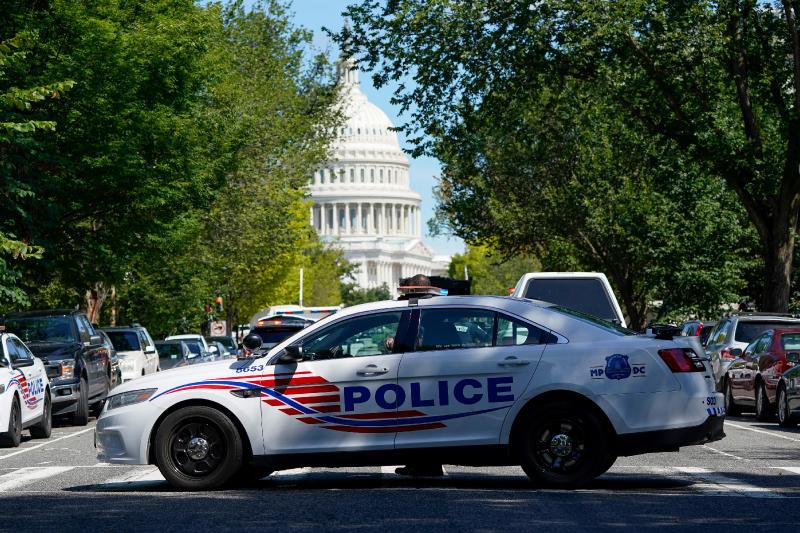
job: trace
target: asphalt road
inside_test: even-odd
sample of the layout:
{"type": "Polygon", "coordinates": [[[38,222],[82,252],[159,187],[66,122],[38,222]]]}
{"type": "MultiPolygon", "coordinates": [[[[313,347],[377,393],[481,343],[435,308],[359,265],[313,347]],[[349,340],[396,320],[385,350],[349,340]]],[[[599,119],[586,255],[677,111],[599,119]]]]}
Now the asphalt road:
{"type": "Polygon", "coordinates": [[[302,469],[280,472],[246,487],[211,493],[174,492],[153,466],[111,466],[97,462],[93,445],[93,423],[84,428],[58,427],[46,441],[26,439],[20,448],[0,451],[0,531],[105,531],[334,530],[359,530],[512,531],[545,528],[549,531],[577,531],[635,527],[634,531],[659,529],[721,531],[733,528],[771,531],[796,530],[800,522],[795,511],[800,505],[800,430],[785,430],[747,416],[730,418],[726,423],[727,438],[710,445],[685,448],[679,453],[653,454],[620,459],[612,469],[583,491],[540,490],[530,485],[520,468],[465,468],[447,465],[444,478],[413,479],[395,475],[393,467],[338,469],[302,469]]]}

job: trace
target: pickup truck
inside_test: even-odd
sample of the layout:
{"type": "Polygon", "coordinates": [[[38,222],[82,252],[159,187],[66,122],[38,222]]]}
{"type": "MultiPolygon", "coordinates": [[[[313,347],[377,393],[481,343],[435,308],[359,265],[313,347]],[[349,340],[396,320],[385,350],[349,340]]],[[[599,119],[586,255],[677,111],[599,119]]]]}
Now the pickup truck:
{"type": "Polygon", "coordinates": [[[612,289],[604,273],[590,272],[531,272],[523,275],[515,286],[512,296],[545,301],[594,316],[627,328],[626,322],[612,289]]]}
{"type": "Polygon", "coordinates": [[[72,310],[48,310],[5,314],[3,322],[6,331],[16,334],[44,364],[51,383],[52,407],[53,416],[68,415],[74,425],[82,426],[88,423],[90,413],[99,414],[111,386],[111,372],[110,355],[103,342],[83,312],[72,310]]]}

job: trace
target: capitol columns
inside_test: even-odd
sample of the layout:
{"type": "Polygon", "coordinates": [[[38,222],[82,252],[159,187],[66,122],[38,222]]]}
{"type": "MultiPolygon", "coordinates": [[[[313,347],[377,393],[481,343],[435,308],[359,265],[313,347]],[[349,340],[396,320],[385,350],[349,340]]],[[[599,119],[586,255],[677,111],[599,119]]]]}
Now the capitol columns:
{"type": "Polygon", "coordinates": [[[367,234],[372,235],[375,233],[374,228],[374,206],[371,202],[367,204],[368,213],[367,220],[367,234]]]}
{"type": "Polygon", "coordinates": [[[338,235],[339,233],[339,228],[338,223],[339,221],[338,204],[335,202],[332,203],[333,215],[333,235],[338,235]]]}
{"type": "Polygon", "coordinates": [[[350,210],[350,204],[347,202],[344,203],[345,213],[345,234],[349,234],[348,235],[352,233],[351,223],[350,210]]]}
{"type": "Polygon", "coordinates": [[[363,210],[362,211],[363,205],[361,202],[357,202],[357,214],[356,218],[357,228],[357,233],[363,233],[365,232],[364,228],[365,224],[363,210]]]}

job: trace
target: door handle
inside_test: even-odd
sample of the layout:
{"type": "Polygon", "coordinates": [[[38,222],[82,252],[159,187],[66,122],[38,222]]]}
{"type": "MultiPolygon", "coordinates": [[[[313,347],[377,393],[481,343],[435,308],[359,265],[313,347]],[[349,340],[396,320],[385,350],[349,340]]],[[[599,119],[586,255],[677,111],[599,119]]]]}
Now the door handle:
{"type": "Polygon", "coordinates": [[[521,366],[525,366],[530,364],[530,360],[519,359],[515,356],[511,356],[497,363],[499,364],[497,365],[505,367],[508,366],[514,367],[521,366]]]}
{"type": "Polygon", "coordinates": [[[386,373],[389,371],[388,368],[379,368],[377,365],[371,364],[357,371],[357,375],[366,377],[373,376],[381,375],[386,373]]]}

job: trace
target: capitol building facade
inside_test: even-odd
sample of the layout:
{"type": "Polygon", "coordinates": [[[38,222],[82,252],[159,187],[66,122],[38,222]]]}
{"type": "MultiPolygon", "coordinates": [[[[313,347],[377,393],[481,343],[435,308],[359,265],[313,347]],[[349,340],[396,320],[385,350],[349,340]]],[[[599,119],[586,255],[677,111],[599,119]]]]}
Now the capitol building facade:
{"type": "Polygon", "coordinates": [[[346,122],[340,129],[331,160],[314,174],[310,187],[312,200],[311,215],[312,225],[323,240],[334,244],[343,250],[346,258],[358,267],[354,280],[360,288],[375,288],[386,284],[395,297],[399,279],[417,274],[440,275],[446,272],[450,257],[435,257],[422,240],[421,196],[410,188],[409,160],[401,149],[391,120],[361,92],[357,70],[350,59],[341,59],[337,66],[346,122]]]}

